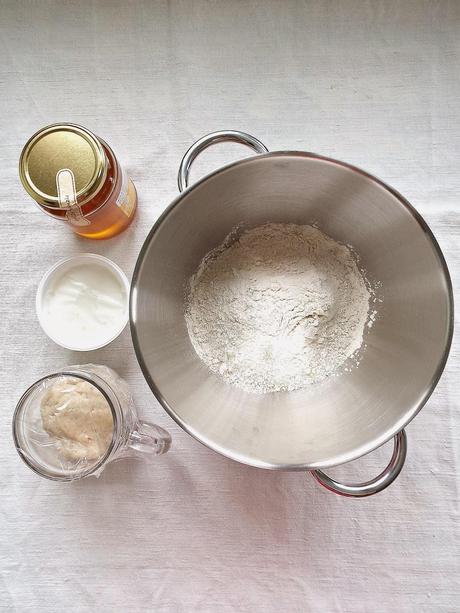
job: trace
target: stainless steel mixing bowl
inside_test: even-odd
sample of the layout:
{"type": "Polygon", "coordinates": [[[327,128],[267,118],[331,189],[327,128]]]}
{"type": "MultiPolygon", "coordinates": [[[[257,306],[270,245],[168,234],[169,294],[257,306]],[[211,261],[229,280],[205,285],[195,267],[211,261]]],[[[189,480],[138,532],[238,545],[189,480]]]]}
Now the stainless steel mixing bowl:
{"type": "Polygon", "coordinates": [[[441,250],[424,220],[400,194],[374,177],[349,164],[310,153],[286,151],[268,153],[263,143],[246,134],[231,131],[214,133],[198,140],[185,155],[179,173],[179,189],[184,190],[157,221],[142,247],[134,273],[130,302],[131,330],[136,353],[147,382],[165,409],[187,432],[212,449],[232,459],[260,468],[311,471],[324,486],[343,495],[362,496],[373,494],[390,484],[402,468],[407,450],[404,429],[426,402],[438,382],[447,358],[453,330],[453,300],[449,274],[441,250]],[[196,354],[190,342],[184,318],[184,298],[188,281],[202,258],[240,224],[252,227],[269,222],[316,224],[326,234],[355,248],[370,279],[379,283],[381,298],[376,322],[365,335],[366,346],[359,367],[302,390],[261,395],[248,393],[228,384],[208,370],[196,354]],[[340,484],[318,470],[351,461],[379,447],[395,436],[394,454],[387,468],[376,478],[363,484],[340,484]],[[193,159],[208,145],[225,140],[241,141],[256,150],[259,155],[233,163],[210,174],[187,189],[188,172],[193,159]]]}

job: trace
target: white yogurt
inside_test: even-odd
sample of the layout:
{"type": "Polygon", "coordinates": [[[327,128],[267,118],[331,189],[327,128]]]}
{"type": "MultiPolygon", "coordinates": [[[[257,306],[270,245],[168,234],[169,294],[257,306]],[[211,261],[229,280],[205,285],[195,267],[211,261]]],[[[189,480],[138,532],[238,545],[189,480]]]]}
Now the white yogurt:
{"type": "Polygon", "coordinates": [[[37,312],[41,326],[51,339],[65,348],[82,351],[94,349],[104,346],[116,338],[126,325],[128,317],[128,300],[129,284],[122,271],[112,262],[106,258],[92,254],[86,254],[64,260],[48,271],[40,284],[37,295],[37,312]]]}

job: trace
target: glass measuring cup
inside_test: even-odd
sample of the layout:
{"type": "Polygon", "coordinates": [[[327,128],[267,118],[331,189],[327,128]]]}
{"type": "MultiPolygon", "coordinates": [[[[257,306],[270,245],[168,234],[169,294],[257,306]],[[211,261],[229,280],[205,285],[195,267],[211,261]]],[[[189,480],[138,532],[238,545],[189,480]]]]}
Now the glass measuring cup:
{"type": "Polygon", "coordinates": [[[40,476],[56,481],[72,481],[92,475],[99,476],[108,463],[123,458],[142,457],[146,455],[160,455],[168,451],[172,440],[169,433],[159,426],[139,420],[128,385],[116,372],[105,366],[88,364],[81,366],[71,366],[42,378],[29,387],[17,403],[13,418],[13,437],[16,448],[23,461],[40,476]],[[51,415],[44,412],[51,404],[53,411],[51,415]],[[88,430],[88,421],[97,425],[88,430]],[[74,394],[80,395],[76,403],[74,394]],[[68,439],[72,432],[72,440],[68,439]]]}

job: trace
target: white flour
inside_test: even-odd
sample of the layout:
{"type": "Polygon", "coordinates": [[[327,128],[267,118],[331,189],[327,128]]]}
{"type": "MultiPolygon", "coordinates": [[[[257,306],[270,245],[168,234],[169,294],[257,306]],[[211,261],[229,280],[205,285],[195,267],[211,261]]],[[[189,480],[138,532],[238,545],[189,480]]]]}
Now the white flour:
{"type": "Polygon", "coordinates": [[[186,310],[186,321],[191,341],[198,355],[209,368],[227,381],[248,391],[261,393],[297,389],[322,380],[335,371],[361,346],[369,308],[370,292],[350,250],[312,226],[289,224],[267,224],[247,231],[232,244],[227,240],[203,260],[191,281],[186,310]]]}

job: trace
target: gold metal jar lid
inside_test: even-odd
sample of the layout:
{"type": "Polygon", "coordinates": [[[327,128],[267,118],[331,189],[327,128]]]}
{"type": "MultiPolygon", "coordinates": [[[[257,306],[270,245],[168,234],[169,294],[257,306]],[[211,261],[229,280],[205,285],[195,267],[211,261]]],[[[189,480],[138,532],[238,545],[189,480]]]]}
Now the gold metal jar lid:
{"type": "Polygon", "coordinates": [[[53,208],[60,208],[56,178],[58,171],[69,168],[74,174],[77,200],[80,205],[86,202],[96,195],[103,185],[107,175],[108,161],[101,143],[97,137],[88,130],[75,124],[53,124],[40,130],[29,139],[22,151],[19,164],[19,172],[22,183],[29,194],[41,205],[53,208]]]}

